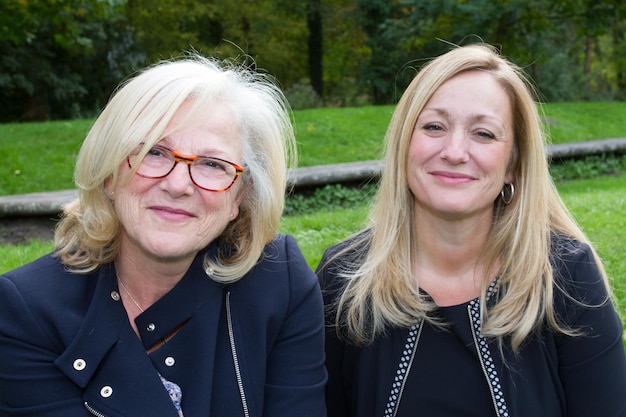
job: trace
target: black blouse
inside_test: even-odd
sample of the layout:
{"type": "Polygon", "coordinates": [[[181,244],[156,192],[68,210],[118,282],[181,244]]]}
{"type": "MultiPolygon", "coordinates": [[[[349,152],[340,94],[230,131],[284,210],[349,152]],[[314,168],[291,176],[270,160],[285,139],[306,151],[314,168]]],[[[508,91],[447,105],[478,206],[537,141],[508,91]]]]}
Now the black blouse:
{"type": "MultiPolygon", "coordinates": [[[[503,416],[581,417],[626,415],[626,358],[622,336],[622,324],[611,302],[601,303],[607,296],[589,247],[562,237],[554,246],[555,269],[558,285],[568,293],[556,289],[555,304],[559,315],[567,324],[585,330],[585,336],[569,337],[545,329],[528,339],[516,355],[505,349],[502,354],[496,342],[481,338],[477,299],[457,306],[439,308],[437,312],[448,324],[445,330],[423,322],[409,329],[392,328],[368,346],[356,347],[338,340],[334,330],[329,326],[326,340],[327,366],[329,373],[327,392],[328,417],[503,416]],[[572,301],[570,295],[588,305],[601,305],[591,308],[572,301]]],[[[327,305],[332,305],[342,287],[334,271],[341,258],[326,262],[338,247],[327,250],[318,272],[327,305]]],[[[331,324],[333,317],[330,313],[326,320],[331,324]]]]}

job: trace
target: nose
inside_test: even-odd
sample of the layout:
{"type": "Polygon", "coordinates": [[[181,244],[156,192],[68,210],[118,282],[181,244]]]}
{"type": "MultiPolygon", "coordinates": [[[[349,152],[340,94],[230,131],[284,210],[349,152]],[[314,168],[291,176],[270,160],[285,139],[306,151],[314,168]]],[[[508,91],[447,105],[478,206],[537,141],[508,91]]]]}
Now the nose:
{"type": "Polygon", "coordinates": [[[161,187],[174,196],[178,195],[191,194],[193,193],[195,186],[191,178],[189,169],[190,165],[184,161],[177,161],[177,162],[171,172],[161,180],[161,187]]]}
{"type": "Polygon", "coordinates": [[[440,154],[441,158],[446,160],[452,164],[457,164],[464,163],[469,161],[469,153],[470,139],[464,130],[459,128],[457,128],[450,131],[446,136],[442,142],[442,146],[440,154]]]}

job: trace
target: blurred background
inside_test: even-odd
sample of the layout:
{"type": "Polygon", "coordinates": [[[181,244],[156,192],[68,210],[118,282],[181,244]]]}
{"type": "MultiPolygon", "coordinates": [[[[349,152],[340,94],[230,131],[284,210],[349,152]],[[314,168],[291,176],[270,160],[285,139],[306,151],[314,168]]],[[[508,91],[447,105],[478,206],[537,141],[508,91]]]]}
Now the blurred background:
{"type": "Polygon", "coordinates": [[[503,54],[525,69],[539,89],[543,101],[610,101],[626,99],[626,1],[617,0],[213,0],[0,0],[0,122],[19,122],[93,117],[102,109],[116,85],[130,73],[149,64],[193,50],[205,55],[234,59],[275,76],[294,109],[394,104],[424,61],[450,49],[452,45],[485,42],[499,46],[503,54]]]}

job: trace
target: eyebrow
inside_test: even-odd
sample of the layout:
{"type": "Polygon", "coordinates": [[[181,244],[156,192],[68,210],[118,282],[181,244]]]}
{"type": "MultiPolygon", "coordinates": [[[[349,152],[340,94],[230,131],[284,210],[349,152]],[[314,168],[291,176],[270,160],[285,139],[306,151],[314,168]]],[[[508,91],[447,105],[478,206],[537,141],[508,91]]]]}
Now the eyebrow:
{"type": "MultiPolygon", "coordinates": [[[[497,117],[489,115],[476,113],[472,113],[469,118],[472,122],[479,121],[488,120],[492,120],[499,126],[504,129],[506,128],[503,122],[497,117]]],[[[452,115],[448,110],[440,108],[424,108],[418,117],[418,121],[422,114],[426,111],[431,111],[437,113],[438,115],[450,118],[452,115]]]]}
{"type": "MultiPolygon", "coordinates": [[[[191,156],[196,156],[202,158],[217,158],[221,159],[230,160],[228,154],[222,150],[214,148],[209,148],[202,151],[202,153],[195,153],[191,156]]],[[[169,149],[169,150],[173,150],[179,152],[179,150],[173,147],[169,136],[165,136],[158,141],[154,146],[163,146],[169,149]]],[[[186,153],[182,153],[186,155],[186,153]]]]}

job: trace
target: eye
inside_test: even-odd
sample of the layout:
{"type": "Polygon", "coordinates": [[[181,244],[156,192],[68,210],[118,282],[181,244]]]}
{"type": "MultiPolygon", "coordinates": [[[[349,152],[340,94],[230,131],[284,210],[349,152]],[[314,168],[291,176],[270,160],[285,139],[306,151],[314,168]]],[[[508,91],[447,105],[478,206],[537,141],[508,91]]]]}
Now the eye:
{"type": "Polygon", "coordinates": [[[444,134],[446,130],[445,125],[439,122],[430,122],[419,125],[420,129],[428,136],[438,137],[444,134]]]}
{"type": "Polygon", "coordinates": [[[228,171],[228,165],[218,160],[209,158],[202,158],[195,161],[195,165],[201,166],[204,169],[211,170],[228,171]]]}
{"type": "Polygon", "coordinates": [[[480,138],[485,140],[490,139],[488,140],[492,140],[496,138],[496,136],[490,132],[485,130],[479,130],[474,134],[480,138]]]}
{"type": "Polygon", "coordinates": [[[147,155],[155,157],[166,157],[170,154],[169,150],[166,149],[160,146],[153,146],[147,153],[147,155]]]}
{"type": "Polygon", "coordinates": [[[430,124],[425,124],[423,127],[424,130],[431,131],[442,131],[443,129],[444,128],[440,125],[435,123],[428,123],[430,124]]]}

